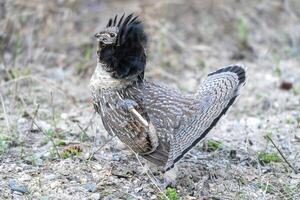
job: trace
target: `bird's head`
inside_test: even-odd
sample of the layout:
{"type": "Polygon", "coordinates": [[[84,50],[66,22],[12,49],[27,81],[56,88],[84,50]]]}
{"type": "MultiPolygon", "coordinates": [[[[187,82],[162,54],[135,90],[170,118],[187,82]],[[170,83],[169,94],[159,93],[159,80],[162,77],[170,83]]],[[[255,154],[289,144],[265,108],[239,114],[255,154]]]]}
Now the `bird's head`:
{"type": "Polygon", "coordinates": [[[97,51],[106,46],[111,45],[115,45],[117,37],[118,31],[118,27],[107,27],[105,30],[95,34],[95,36],[97,39],[98,43],[98,47],[97,51]]]}
{"type": "Polygon", "coordinates": [[[133,17],[133,14],[131,14],[126,17],[123,14],[119,19],[117,15],[113,18],[109,19],[105,29],[95,34],[98,43],[97,47],[97,51],[98,61],[104,69],[105,71],[110,73],[112,78],[119,79],[125,79],[134,80],[138,79],[142,80],[143,78],[146,62],[146,57],[145,50],[147,38],[144,32],[143,25],[138,19],[138,17],[133,17]]]}

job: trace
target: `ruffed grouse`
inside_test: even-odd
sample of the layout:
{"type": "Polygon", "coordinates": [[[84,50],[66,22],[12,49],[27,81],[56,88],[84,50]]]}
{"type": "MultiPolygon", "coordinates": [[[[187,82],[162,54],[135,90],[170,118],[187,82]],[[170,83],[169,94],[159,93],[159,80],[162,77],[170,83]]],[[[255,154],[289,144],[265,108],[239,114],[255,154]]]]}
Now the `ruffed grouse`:
{"type": "Polygon", "coordinates": [[[105,29],[94,36],[98,39],[97,60],[97,66],[90,82],[94,105],[95,110],[100,114],[104,126],[107,132],[112,135],[116,135],[119,139],[137,153],[155,164],[164,166],[166,171],[170,169],[194,146],[206,136],[233,103],[238,95],[241,87],[246,81],[245,71],[242,66],[236,65],[227,66],[209,74],[200,86],[197,92],[191,95],[182,95],[178,91],[144,80],[144,74],[146,63],[146,55],[145,50],[147,39],[142,23],[132,14],[126,17],[122,16],[119,20],[116,14],[115,19],[110,19],[105,29]]]}

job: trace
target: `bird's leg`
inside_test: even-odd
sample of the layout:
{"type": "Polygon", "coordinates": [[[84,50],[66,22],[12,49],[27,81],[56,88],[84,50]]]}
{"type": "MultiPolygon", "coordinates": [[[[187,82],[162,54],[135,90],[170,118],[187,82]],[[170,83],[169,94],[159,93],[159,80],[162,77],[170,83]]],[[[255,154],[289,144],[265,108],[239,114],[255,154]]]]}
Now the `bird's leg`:
{"type": "Polygon", "coordinates": [[[176,180],[178,172],[178,168],[179,167],[175,166],[173,168],[169,170],[164,173],[164,179],[163,188],[171,187],[175,187],[176,185],[176,180]]]}
{"type": "Polygon", "coordinates": [[[138,105],[134,100],[128,99],[124,99],[126,100],[123,100],[119,102],[118,103],[118,107],[123,109],[133,114],[144,126],[148,127],[149,125],[146,119],[134,108],[138,106],[138,105]]]}

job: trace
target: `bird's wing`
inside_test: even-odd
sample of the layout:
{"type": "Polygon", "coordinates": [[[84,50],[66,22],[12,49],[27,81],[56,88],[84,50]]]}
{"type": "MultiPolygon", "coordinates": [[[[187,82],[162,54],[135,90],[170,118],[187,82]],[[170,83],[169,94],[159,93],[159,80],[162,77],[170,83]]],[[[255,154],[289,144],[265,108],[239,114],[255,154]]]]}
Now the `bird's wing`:
{"type": "Polygon", "coordinates": [[[181,125],[178,131],[174,132],[171,142],[169,158],[165,167],[166,171],[173,167],[175,163],[181,159],[184,155],[186,153],[202,139],[206,136],[206,135],[215,125],[233,103],[238,95],[239,89],[245,82],[246,76],[243,67],[236,65],[226,67],[209,74],[200,87],[195,97],[193,108],[198,107],[198,111],[194,112],[191,117],[181,125]]]}
{"type": "Polygon", "coordinates": [[[159,144],[155,151],[148,155],[143,157],[151,161],[155,160],[154,164],[155,163],[160,162],[160,165],[165,165],[168,159],[170,150],[170,142],[174,131],[180,127],[179,121],[183,119],[190,106],[192,99],[187,98],[181,95],[178,91],[159,85],[151,83],[145,81],[142,86],[142,97],[143,106],[148,117],[150,122],[155,126],[156,133],[158,137],[159,144]]]}
{"type": "Polygon", "coordinates": [[[140,117],[145,119],[146,123],[149,119],[144,111],[143,107],[137,102],[129,97],[123,94],[116,93],[112,93],[108,92],[107,94],[105,93],[100,97],[95,97],[94,105],[95,109],[101,116],[103,124],[108,133],[112,135],[116,135],[119,139],[138,154],[146,154],[151,152],[156,149],[158,144],[158,140],[156,136],[155,130],[150,122],[146,125],[138,119],[137,115],[126,108],[127,104],[121,104],[128,101],[134,105],[134,110],[140,117]]]}
{"type": "Polygon", "coordinates": [[[108,106],[102,106],[102,111],[99,113],[106,113],[102,118],[103,119],[103,123],[107,124],[107,127],[115,127],[112,129],[108,129],[115,135],[123,142],[135,152],[150,161],[158,165],[165,165],[168,159],[169,145],[166,145],[160,141],[157,134],[157,130],[148,114],[147,110],[142,102],[141,98],[141,92],[140,88],[136,87],[132,87],[127,90],[114,95],[109,95],[105,102],[110,102],[110,104],[105,103],[108,106]],[[128,101],[128,100],[134,104],[134,112],[130,112],[121,105],[123,100],[128,101]]]}

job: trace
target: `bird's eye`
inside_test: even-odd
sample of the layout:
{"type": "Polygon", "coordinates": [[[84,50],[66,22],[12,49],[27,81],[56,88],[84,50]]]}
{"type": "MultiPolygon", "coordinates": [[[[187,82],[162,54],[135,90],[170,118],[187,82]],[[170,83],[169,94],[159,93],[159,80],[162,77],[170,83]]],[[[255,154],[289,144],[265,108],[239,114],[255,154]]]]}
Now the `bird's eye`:
{"type": "Polygon", "coordinates": [[[107,38],[104,38],[101,40],[106,41],[107,41],[107,38]]]}
{"type": "Polygon", "coordinates": [[[117,35],[114,33],[109,33],[110,37],[115,37],[117,35]]]}

